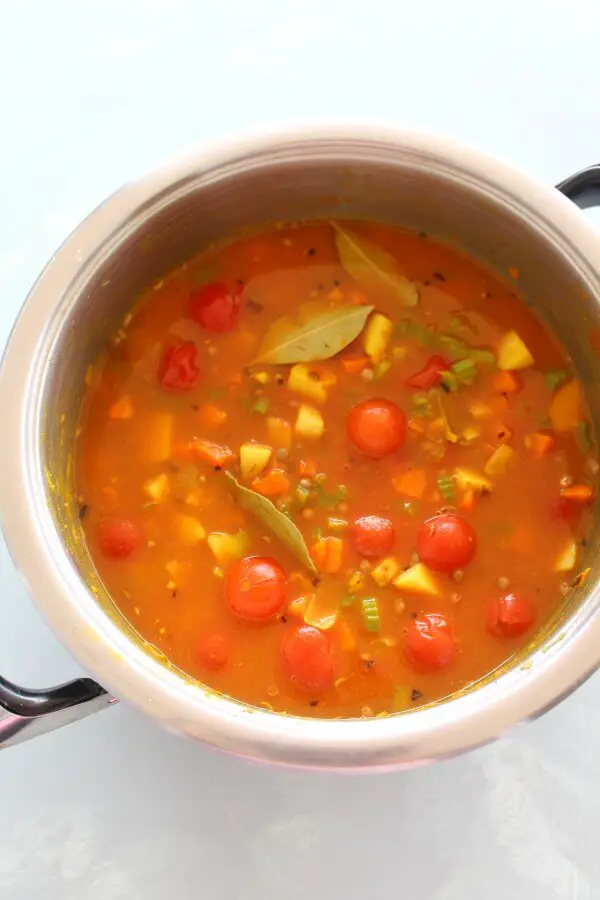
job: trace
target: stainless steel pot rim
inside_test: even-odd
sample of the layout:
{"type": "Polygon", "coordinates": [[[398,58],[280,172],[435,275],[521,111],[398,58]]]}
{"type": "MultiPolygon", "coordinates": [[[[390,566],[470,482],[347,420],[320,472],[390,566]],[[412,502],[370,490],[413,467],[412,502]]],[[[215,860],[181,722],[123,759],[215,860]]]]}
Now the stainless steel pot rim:
{"type": "Polygon", "coordinates": [[[552,187],[543,186],[499,162],[445,138],[390,128],[374,122],[348,122],[331,126],[299,126],[247,135],[194,151],[117,192],[96,209],[61,246],[33,288],[13,332],[0,371],[0,395],[6,399],[3,414],[4,465],[0,469],[0,518],[10,553],[26,581],[39,609],[82,665],[117,695],[176,730],[255,758],[335,767],[423,762],[487,742],[517,722],[541,714],[585,679],[600,663],[600,618],[591,615],[577,627],[577,641],[554,641],[532,655],[531,668],[523,669],[506,690],[504,677],[442,704],[404,715],[365,720],[326,720],[291,717],[247,707],[185,681],[131,642],[97,604],[74,570],[47,507],[38,435],[43,358],[53,337],[48,325],[48,297],[63,298],[84,265],[93,265],[100,247],[117,236],[123,225],[194,180],[237,167],[268,164],[299,153],[349,159],[376,152],[391,160],[396,153],[428,166],[450,168],[504,196],[524,199],[532,213],[560,238],[573,263],[594,272],[600,272],[600,241],[574,206],[552,187]]]}

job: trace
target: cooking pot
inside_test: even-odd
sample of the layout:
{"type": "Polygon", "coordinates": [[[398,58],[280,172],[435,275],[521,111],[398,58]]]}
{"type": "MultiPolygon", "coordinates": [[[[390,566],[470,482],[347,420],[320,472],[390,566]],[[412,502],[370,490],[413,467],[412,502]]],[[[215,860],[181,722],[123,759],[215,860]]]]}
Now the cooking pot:
{"type": "Polygon", "coordinates": [[[365,218],[411,227],[454,242],[501,273],[517,267],[522,291],[566,347],[585,387],[596,428],[600,425],[600,360],[590,349],[589,336],[600,324],[600,239],[565,195],[585,207],[597,201],[600,165],[582,171],[555,188],[541,185],[495,160],[443,139],[360,124],[263,135],[201,150],[119,191],[97,209],[73,232],[46,267],[26,301],[9,340],[0,369],[0,514],[7,546],[36,603],[57,635],[98,682],[86,677],[46,691],[25,690],[0,677],[0,746],[7,746],[92,713],[122,698],[174,731],[251,758],[284,764],[341,769],[380,768],[420,764],[483,744],[521,720],[538,716],[579,685],[600,663],[600,595],[596,562],[600,532],[596,527],[583,564],[593,569],[584,584],[568,595],[559,613],[521,654],[478,683],[423,708],[383,718],[328,721],[284,715],[250,707],[204,688],[149,650],[111,602],[87,553],[71,485],[73,445],[86,370],[139,291],[210,241],[240,228],[282,219],[365,218]]]}

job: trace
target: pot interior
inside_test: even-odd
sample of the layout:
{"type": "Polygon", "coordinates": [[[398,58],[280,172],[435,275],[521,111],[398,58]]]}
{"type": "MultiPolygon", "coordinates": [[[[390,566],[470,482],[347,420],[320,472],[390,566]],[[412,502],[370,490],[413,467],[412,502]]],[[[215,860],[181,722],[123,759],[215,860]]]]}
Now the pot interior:
{"type": "MultiPolygon", "coordinates": [[[[453,244],[509,279],[509,269],[519,269],[518,290],[565,346],[584,385],[596,430],[600,421],[600,359],[590,350],[589,333],[600,326],[599,287],[597,277],[574,246],[567,245],[550,222],[523,196],[469,168],[460,161],[368,140],[363,142],[316,140],[256,151],[207,168],[193,168],[114,218],[109,200],[97,245],[81,263],[76,277],[62,297],[38,353],[49,355],[38,411],[47,499],[73,564],[102,607],[134,641],[140,641],[132,627],[125,622],[104,589],[86,550],[72,487],[73,453],[77,416],[85,386],[86,370],[142,289],[176,265],[213,242],[281,220],[334,218],[375,220],[422,231],[453,244]]],[[[561,612],[532,642],[525,655],[549,647],[556,638],[583,627],[594,609],[593,574],[582,587],[571,593],[561,612]]],[[[600,537],[597,526],[582,565],[593,565],[600,537]]],[[[523,664],[523,654],[505,665],[507,679],[523,664]]],[[[102,209],[93,215],[103,219],[102,209]]]]}

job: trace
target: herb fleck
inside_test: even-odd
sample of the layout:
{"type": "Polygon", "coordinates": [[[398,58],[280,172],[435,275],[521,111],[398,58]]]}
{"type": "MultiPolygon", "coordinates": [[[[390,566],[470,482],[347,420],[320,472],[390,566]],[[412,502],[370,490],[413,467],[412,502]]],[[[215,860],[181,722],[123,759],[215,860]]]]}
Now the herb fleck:
{"type": "Polygon", "coordinates": [[[413,702],[419,700],[423,695],[423,693],[418,689],[414,688],[411,692],[411,699],[413,702]]]}

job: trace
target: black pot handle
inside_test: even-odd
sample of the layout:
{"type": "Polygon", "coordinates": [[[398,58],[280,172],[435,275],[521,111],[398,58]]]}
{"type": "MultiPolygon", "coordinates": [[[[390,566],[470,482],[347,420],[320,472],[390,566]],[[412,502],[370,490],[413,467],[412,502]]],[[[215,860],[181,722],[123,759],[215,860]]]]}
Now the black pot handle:
{"type": "Polygon", "coordinates": [[[0,676],[0,750],[50,731],[92,714],[117,702],[99,685],[90,678],[80,678],[46,690],[33,690],[22,688],[0,676]]]}
{"type": "Polygon", "coordinates": [[[564,195],[575,203],[579,208],[584,209],[600,206],[600,164],[596,164],[579,171],[561,182],[556,186],[564,195]]]}

